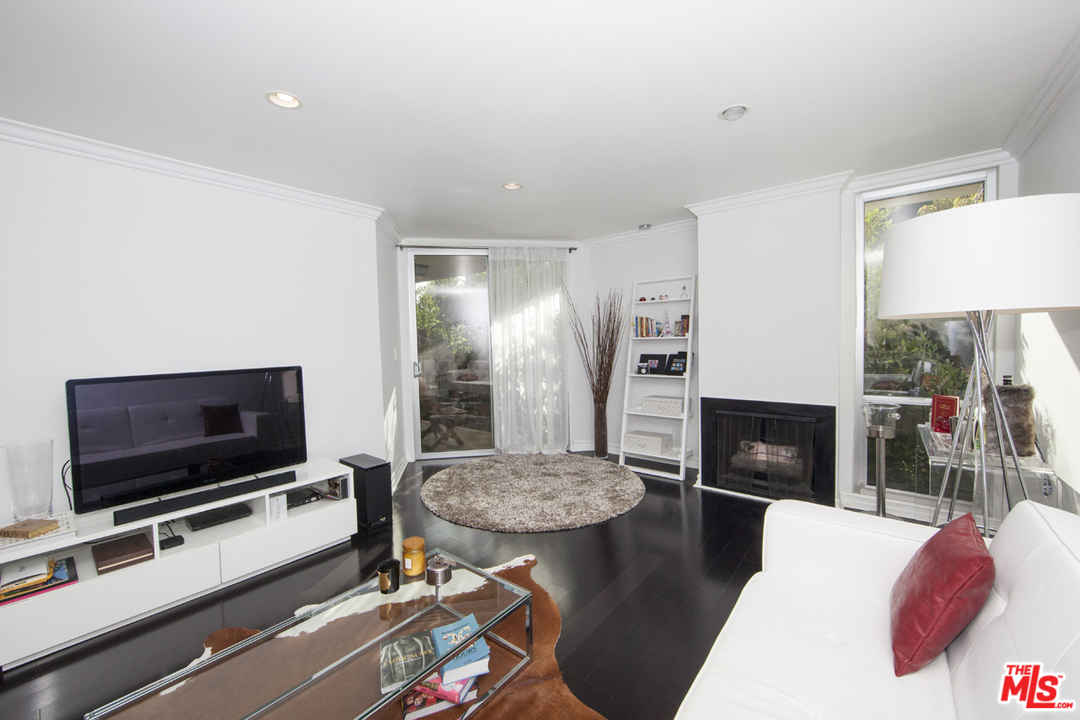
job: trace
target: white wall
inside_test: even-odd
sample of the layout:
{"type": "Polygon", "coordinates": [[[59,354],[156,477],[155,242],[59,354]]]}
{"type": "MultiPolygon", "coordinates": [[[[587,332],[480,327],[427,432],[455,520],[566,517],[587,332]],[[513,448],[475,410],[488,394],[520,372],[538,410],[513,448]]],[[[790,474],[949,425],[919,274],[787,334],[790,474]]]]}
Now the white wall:
{"type": "Polygon", "coordinates": [[[410,396],[405,392],[401,368],[404,361],[401,343],[399,263],[404,253],[398,248],[399,233],[385,214],[376,224],[376,249],[378,281],[377,285],[380,351],[382,375],[382,419],[384,438],[382,457],[391,463],[394,486],[403,474],[407,463],[405,441],[405,420],[404,405],[410,401],[410,396]]]}
{"type": "MultiPolygon", "coordinates": [[[[384,448],[382,394],[376,383],[381,377],[374,218],[253,192],[22,143],[0,136],[0,214],[3,218],[0,297],[0,443],[43,437],[54,439],[56,488],[54,509],[66,509],[59,483],[60,466],[69,456],[64,382],[74,378],[300,364],[304,371],[309,455],[336,458],[365,451],[377,454],[384,448]]],[[[8,512],[7,483],[0,483],[0,519],[8,512]]]]}
{"type": "MultiPolygon", "coordinates": [[[[1021,345],[1017,373],[1021,381],[1032,385],[1036,391],[1037,430],[1041,447],[1056,473],[1075,488],[1080,488],[1080,398],[1080,310],[1020,316],[1021,345]]],[[[1075,90],[1058,108],[1041,132],[1020,159],[1020,195],[1028,195],[1080,191],[1080,90],[1075,90]]]]}
{"type": "MultiPolygon", "coordinates": [[[[696,222],[690,220],[641,231],[591,240],[571,255],[571,291],[584,325],[588,327],[597,292],[605,299],[610,288],[622,289],[626,306],[629,311],[635,281],[695,274],[697,270],[698,235],[696,222]]],[[[571,409],[571,450],[593,450],[593,402],[577,347],[571,336],[568,340],[567,348],[571,369],[570,399],[571,409]]],[[[617,454],[621,443],[622,409],[627,370],[626,344],[624,340],[608,400],[608,425],[609,453],[617,454]]],[[[694,451],[687,464],[697,467],[699,451],[697,415],[688,426],[687,445],[694,451]]],[[[691,380],[691,397],[698,399],[697,373],[691,380]]]]}
{"type": "Polygon", "coordinates": [[[699,322],[701,396],[837,406],[839,397],[840,337],[840,189],[847,175],[833,176],[693,206],[689,209],[698,214],[699,322]]]}

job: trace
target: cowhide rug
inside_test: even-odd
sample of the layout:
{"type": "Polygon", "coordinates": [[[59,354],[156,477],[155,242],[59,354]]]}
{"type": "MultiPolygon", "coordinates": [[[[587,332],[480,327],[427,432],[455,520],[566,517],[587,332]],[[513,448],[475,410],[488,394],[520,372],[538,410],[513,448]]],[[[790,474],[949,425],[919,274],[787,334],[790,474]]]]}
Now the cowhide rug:
{"type": "MultiPolygon", "coordinates": [[[[375,598],[384,600],[379,608],[340,616],[311,633],[285,632],[284,636],[253,646],[236,656],[219,669],[214,666],[111,716],[123,720],[167,718],[173,720],[216,718],[222,720],[244,717],[248,711],[289,688],[342,655],[381,625],[363,618],[374,613],[393,617],[414,615],[431,600],[394,602],[394,594],[375,598]]],[[[531,570],[537,563],[535,556],[526,556],[491,570],[494,574],[531,591],[533,603],[533,659],[473,717],[479,720],[604,720],[602,716],[576,698],[563,681],[553,650],[561,630],[561,617],[555,600],[531,578],[531,570]]],[[[378,678],[377,667],[353,667],[353,663],[337,673],[329,673],[322,681],[260,717],[293,720],[352,720],[363,708],[357,706],[360,686],[378,678]]],[[[477,681],[481,696],[520,659],[491,642],[490,672],[477,681]]],[[[211,634],[205,642],[206,652],[200,661],[259,632],[244,628],[226,628],[211,634]]],[[[524,607],[497,626],[495,632],[517,647],[525,646],[524,607]]],[[[373,716],[379,720],[401,720],[401,701],[393,701],[373,716]]],[[[467,711],[471,702],[433,715],[438,720],[454,720],[467,711]]],[[[459,597],[468,604],[470,592],[459,597]]]]}

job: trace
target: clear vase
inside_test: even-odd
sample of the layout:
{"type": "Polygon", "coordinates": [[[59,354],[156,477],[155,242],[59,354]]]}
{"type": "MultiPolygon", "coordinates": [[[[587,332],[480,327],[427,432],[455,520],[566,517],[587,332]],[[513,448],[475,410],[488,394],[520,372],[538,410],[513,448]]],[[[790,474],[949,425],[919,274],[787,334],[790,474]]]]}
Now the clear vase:
{"type": "Polygon", "coordinates": [[[598,458],[606,458],[608,454],[608,438],[607,403],[596,403],[594,406],[594,455],[598,458]]]}
{"type": "Polygon", "coordinates": [[[52,513],[53,465],[53,440],[38,440],[34,441],[12,443],[4,446],[8,464],[12,509],[16,521],[47,517],[52,513]]]}

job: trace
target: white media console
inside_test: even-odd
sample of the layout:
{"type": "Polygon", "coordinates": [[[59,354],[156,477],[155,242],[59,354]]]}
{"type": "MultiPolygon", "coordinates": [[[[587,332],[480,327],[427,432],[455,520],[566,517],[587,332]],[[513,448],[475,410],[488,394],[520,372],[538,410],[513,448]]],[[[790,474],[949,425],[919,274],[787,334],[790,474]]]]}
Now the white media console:
{"type": "MultiPolygon", "coordinates": [[[[75,516],[76,533],[44,538],[0,549],[0,566],[28,557],[75,558],[78,582],[0,606],[0,627],[4,628],[0,648],[0,669],[7,669],[245,579],[346,540],[358,530],[351,469],[331,460],[315,457],[304,464],[276,471],[295,470],[296,481],[114,527],[112,509],[75,516]],[[98,576],[90,547],[95,543],[137,533],[147,534],[155,551],[152,559],[98,576]],[[328,480],[340,479],[348,490],[346,499],[319,501],[288,509],[286,516],[276,520],[272,517],[270,497],[303,487],[325,487],[328,480]],[[253,513],[246,518],[192,532],[183,521],[186,516],[240,502],[248,504],[253,513]],[[157,541],[168,534],[161,529],[168,523],[186,539],[183,545],[160,551],[157,541]]],[[[237,484],[252,478],[240,478],[221,485],[237,484]]]]}

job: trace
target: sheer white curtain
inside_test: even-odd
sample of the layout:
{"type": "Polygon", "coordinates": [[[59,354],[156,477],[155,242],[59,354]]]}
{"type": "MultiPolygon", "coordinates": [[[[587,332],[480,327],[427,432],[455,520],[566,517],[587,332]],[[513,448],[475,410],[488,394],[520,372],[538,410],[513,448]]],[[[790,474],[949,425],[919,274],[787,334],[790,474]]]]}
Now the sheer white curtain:
{"type": "Polygon", "coordinates": [[[564,361],[564,321],[562,287],[568,254],[566,249],[535,247],[492,247],[489,252],[492,368],[491,373],[495,448],[504,453],[564,453],[568,446],[568,394],[564,361]]]}

